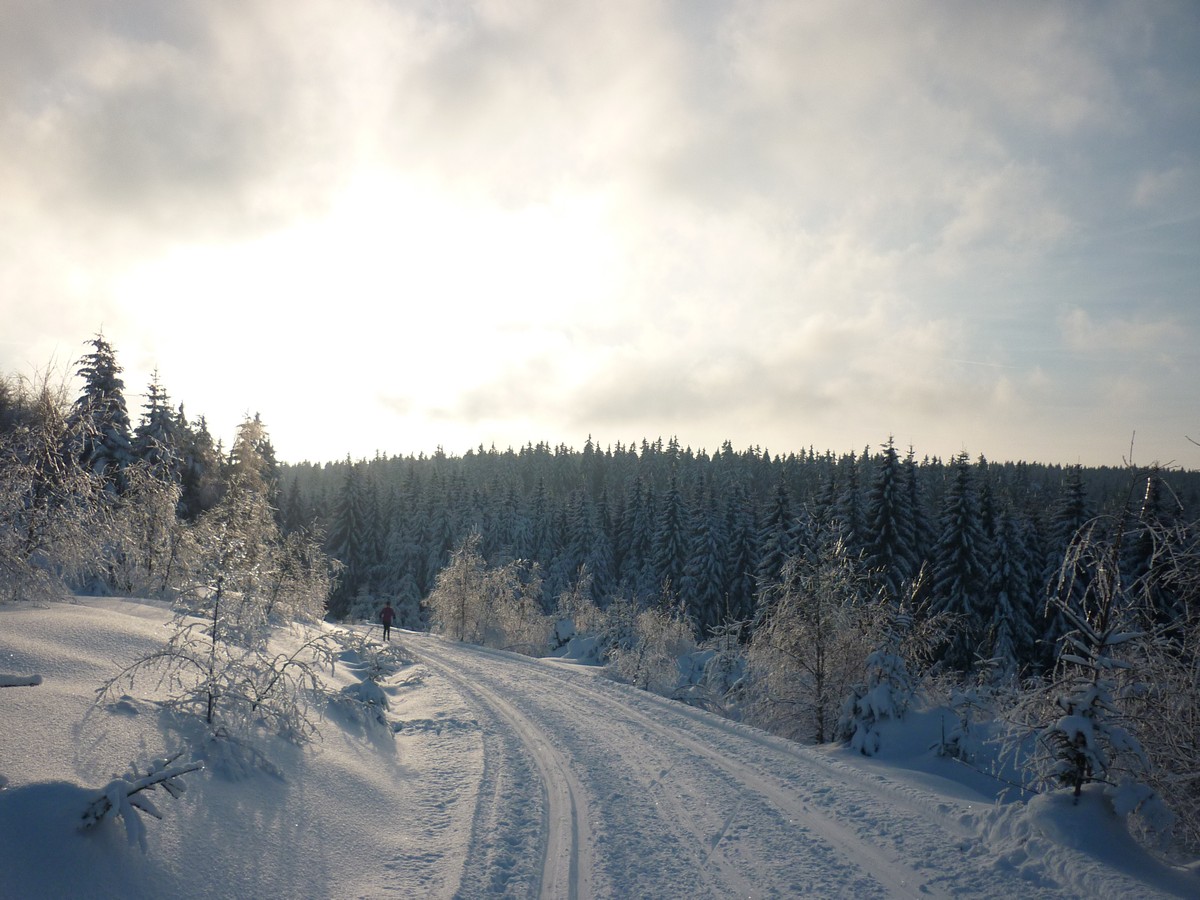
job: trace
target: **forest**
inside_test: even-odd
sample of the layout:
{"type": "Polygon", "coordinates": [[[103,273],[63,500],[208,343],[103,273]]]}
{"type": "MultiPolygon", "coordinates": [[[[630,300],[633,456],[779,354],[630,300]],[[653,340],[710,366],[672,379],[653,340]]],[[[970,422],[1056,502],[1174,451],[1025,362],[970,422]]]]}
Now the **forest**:
{"type": "Polygon", "coordinates": [[[634,683],[736,716],[801,741],[843,740],[870,754],[878,718],[901,716],[921,685],[958,711],[960,725],[942,741],[946,752],[969,760],[975,720],[1002,717],[1026,737],[1042,777],[1078,789],[1091,782],[1137,785],[1131,809],[1147,810],[1166,797],[1187,846],[1200,846],[1200,659],[1200,472],[1151,465],[1105,468],[922,455],[883,434],[881,445],[852,452],[683,447],[675,438],[574,448],[532,442],[521,448],[294,464],[277,460],[263,418],[246,417],[227,449],[153,377],[134,423],[114,348],[98,334],[77,366],[78,392],[45,377],[0,379],[0,592],[4,601],[103,593],[174,599],[228,594],[253,599],[259,616],[371,622],[385,601],[399,609],[401,625],[539,655],[589,633],[603,658],[634,683]],[[690,653],[696,672],[684,673],[677,660],[690,653]]]}
{"type": "MultiPolygon", "coordinates": [[[[345,566],[330,600],[331,613],[344,616],[364,596],[364,609],[386,596],[413,613],[466,535],[478,532],[480,552],[490,566],[522,560],[537,564],[547,607],[586,576],[586,594],[601,607],[620,596],[656,606],[666,595],[683,604],[702,636],[732,623],[750,621],[789,557],[818,555],[837,542],[896,597],[922,572],[922,595],[932,607],[961,616],[960,663],[970,666],[969,646],[1022,667],[1047,662],[1054,624],[1043,616],[1045,595],[1057,578],[1064,553],[1080,528],[1100,517],[1108,530],[1125,528],[1125,564],[1138,572],[1149,568],[1156,548],[1148,536],[1196,517],[1200,473],[992,462],[960,452],[948,461],[899,452],[890,438],[878,449],[839,455],[809,450],[783,456],[755,448],[737,452],[727,443],[714,454],[681,448],[675,439],[600,449],[589,439],[581,451],[540,444],[502,451],[481,448],[461,456],[397,457],[279,466],[281,521],[285,530],[314,526],[327,536],[326,549],[345,566]]],[[[1169,615],[1171,601],[1160,589],[1153,600],[1169,615]]]]}

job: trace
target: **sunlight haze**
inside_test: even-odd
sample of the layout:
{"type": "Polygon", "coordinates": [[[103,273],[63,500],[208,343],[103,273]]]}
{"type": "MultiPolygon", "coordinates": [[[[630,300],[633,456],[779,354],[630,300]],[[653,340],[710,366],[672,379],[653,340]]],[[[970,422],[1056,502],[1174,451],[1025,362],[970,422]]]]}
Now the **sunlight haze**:
{"type": "Polygon", "coordinates": [[[889,438],[919,454],[1120,465],[1123,459],[1200,467],[1200,350],[1200,14],[1193,3],[894,4],[733,0],[726,2],[220,2],[200,4],[37,2],[6,3],[0,49],[0,372],[70,371],[100,330],[116,351],[135,423],[151,374],[227,445],[243,415],[261,413],[280,459],[295,462],[547,443],[609,445],[675,435],[683,446],[858,451],[889,438]]]}

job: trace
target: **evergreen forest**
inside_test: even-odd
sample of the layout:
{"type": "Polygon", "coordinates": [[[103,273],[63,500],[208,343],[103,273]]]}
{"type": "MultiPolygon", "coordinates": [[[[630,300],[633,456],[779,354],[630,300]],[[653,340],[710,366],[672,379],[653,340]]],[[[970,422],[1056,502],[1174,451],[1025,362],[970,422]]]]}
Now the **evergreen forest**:
{"type": "MultiPolygon", "coordinates": [[[[989,461],[960,452],[946,460],[899,450],[890,436],[879,448],[841,454],[810,449],[781,456],[755,447],[738,452],[728,442],[713,454],[681,447],[675,439],[600,447],[589,438],[581,450],[538,443],[515,450],[478,449],[457,457],[443,454],[280,466],[278,507],[283,530],[312,529],[326,535],[326,550],[344,566],[328,603],[336,617],[377,607],[387,597],[414,616],[454,551],[472,533],[478,533],[481,555],[490,566],[520,560],[537,565],[546,611],[581,582],[589,600],[602,607],[620,597],[645,605],[681,604],[702,638],[737,622],[751,623],[789,557],[816,556],[838,543],[897,598],[919,577],[919,596],[929,608],[956,614],[958,636],[946,650],[960,667],[999,656],[1020,669],[1050,664],[1060,622],[1046,615],[1046,598],[1056,587],[1065,551],[1083,526],[1099,520],[1112,535],[1122,529],[1124,564],[1130,572],[1144,573],[1155,565],[1156,533],[1196,518],[1200,473],[989,461]]],[[[1152,591],[1154,605],[1165,618],[1177,614],[1170,592],[1159,586],[1152,591]]]]}

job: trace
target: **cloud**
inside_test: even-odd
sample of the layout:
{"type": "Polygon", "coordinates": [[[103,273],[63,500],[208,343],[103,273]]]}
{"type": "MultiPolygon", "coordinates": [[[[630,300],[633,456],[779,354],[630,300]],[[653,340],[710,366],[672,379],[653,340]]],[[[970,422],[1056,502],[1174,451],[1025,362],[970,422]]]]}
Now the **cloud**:
{"type": "Polygon", "coordinates": [[[1068,349],[1095,355],[1106,354],[1126,355],[1149,350],[1165,350],[1176,345],[1179,335],[1177,324],[1169,320],[1152,320],[1140,318],[1111,317],[1102,321],[1098,320],[1086,310],[1078,307],[1069,310],[1060,316],[1059,324],[1064,341],[1068,349]]]}
{"type": "MultiPolygon", "coordinates": [[[[340,405],[347,442],[358,420],[381,415],[402,433],[469,437],[475,428],[557,440],[556,428],[689,429],[717,440],[771,429],[774,444],[809,427],[829,433],[907,432],[906,415],[957,443],[996,424],[1038,439],[1038,406],[1067,388],[1097,403],[1091,358],[1099,352],[1186,369],[1183,335],[1195,335],[1194,197],[1196,182],[1195,25],[1185,9],[1105,4],[1082,16],[1073,4],[1021,2],[1015,7],[741,0],[720,4],[481,2],[414,4],[255,0],[178,3],[11,3],[0,40],[0,293],[22,306],[0,361],[55,351],[76,358],[83,339],[103,325],[124,352],[134,386],[157,361],[171,390],[198,412],[242,399],[258,382],[266,417],[302,442],[301,403],[273,383],[304,353],[303,392],[337,406],[338,384],[370,383],[364,397],[340,405]],[[1112,312],[1137,300],[1138,315],[1112,312]]],[[[1159,384],[1158,394],[1183,409],[1177,386],[1159,384]]]]}
{"type": "Polygon", "coordinates": [[[1047,173],[1032,167],[1005,166],[974,177],[943,192],[946,203],[954,208],[953,215],[941,230],[938,256],[947,260],[952,268],[962,267],[980,253],[1011,258],[1012,254],[1044,253],[1048,247],[1060,241],[1070,233],[1072,223],[1069,217],[1056,207],[1047,183],[1047,173]]]}

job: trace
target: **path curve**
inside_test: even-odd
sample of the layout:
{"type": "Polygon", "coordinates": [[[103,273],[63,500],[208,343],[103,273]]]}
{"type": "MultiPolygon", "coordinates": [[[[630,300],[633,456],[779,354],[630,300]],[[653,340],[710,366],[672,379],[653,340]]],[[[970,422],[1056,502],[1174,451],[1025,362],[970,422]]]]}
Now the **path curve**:
{"type": "Polygon", "coordinates": [[[585,899],[623,896],[716,898],[820,896],[895,897],[1061,897],[1050,885],[1033,885],[982,860],[977,867],[962,865],[973,839],[961,809],[950,809],[797,745],[599,677],[593,671],[430,638],[407,643],[416,658],[450,683],[476,711],[485,735],[486,767],[505,791],[482,790],[475,838],[468,853],[462,896],[470,896],[472,886],[490,885],[494,894],[585,899]],[[536,835],[508,836],[491,804],[510,802],[518,791],[537,806],[536,835]],[[495,865],[495,841],[517,841],[528,854],[528,874],[506,879],[500,891],[488,868],[495,865]]]}

